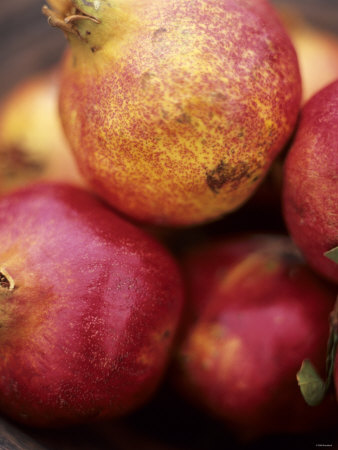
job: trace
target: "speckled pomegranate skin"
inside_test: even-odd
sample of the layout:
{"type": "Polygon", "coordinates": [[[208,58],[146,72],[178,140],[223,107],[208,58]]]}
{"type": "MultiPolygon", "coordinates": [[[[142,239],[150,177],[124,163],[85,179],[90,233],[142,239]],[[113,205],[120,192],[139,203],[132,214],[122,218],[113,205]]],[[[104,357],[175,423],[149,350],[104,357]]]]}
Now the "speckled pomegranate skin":
{"type": "Polygon", "coordinates": [[[175,380],[181,391],[200,407],[222,420],[244,440],[267,434],[312,431],[337,422],[338,412],[334,397],[327,400],[317,408],[309,407],[302,398],[296,379],[296,375],[304,359],[308,357],[323,375],[325,364],[326,347],[329,331],[329,315],[333,307],[336,293],[309,269],[300,258],[289,238],[273,235],[244,235],[216,241],[202,248],[197,248],[184,260],[184,270],[188,293],[190,323],[187,327],[178,352],[178,362],[175,380]]]}
{"type": "Polygon", "coordinates": [[[181,281],[175,264],[165,249],[145,233],[114,214],[103,204],[85,191],[65,185],[40,185],[1,198],[0,204],[0,231],[3,239],[0,252],[0,272],[15,283],[14,289],[7,289],[1,278],[0,345],[0,408],[3,413],[20,422],[36,426],[58,426],[95,421],[122,415],[132,410],[148,399],[158,385],[166,366],[182,303],[181,281]]]}
{"type": "Polygon", "coordinates": [[[171,225],[189,225],[212,220],[238,207],[252,194],[293,129],[299,108],[301,93],[300,77],[296,55],[290,41],[269,4],[262,0],[170,0],[165,2],[120,0],[110,8],[105,1],[105,15],[96,12],[102,23],[79,22],[78,28],[84,41],[70,36],[71,49],[65,57],[60,98],[60,109],[65,131],[83,174],[97,192],[117,208],[137,219],[151,223],[171,225]],[[108,27],[109,19],[116,15],[120,20],[108,27]]]}
{"type": "Polygon", "coordinates": [[[303,253],[310,265],[319,273],[332,281],[338,283],[338,265],[323,254],[338,246],[338,81],[335,81],[320,91],[307,102],[300,115],[300,120],[295,139],[288,153],[284,172],[283,205],[284,215],[290,234],[303,253]]]}

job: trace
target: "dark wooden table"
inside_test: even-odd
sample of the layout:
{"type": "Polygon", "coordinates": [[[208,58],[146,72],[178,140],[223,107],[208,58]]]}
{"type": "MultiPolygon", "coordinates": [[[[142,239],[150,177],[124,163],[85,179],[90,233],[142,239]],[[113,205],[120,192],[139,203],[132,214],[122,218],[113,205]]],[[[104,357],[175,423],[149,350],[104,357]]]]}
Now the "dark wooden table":
{"type": "MultiPolygon", "coordinates": [[[[298,436],[279,436],[272,438],[266,438],[246,446],[236,444],[221,424],[216,423],[185,403],[171,390],[170,386],[164,385],[152,402],[127,418],[110,423],[85,427],[79,427],[63,430],[35,430],[12,424],[6,419],[0,417],[0,450],[98,450],[102,449],[123,450],[209,450],[238,449],[257,450],[314,449],[316,445],[329,444],[334,448],[338,448],[337,434],[333,431],[314,435],[298,436]]],[[[54,64],[58,61],[66,44],[64,36],[56,30],[51,30],[41,12],[42,0],[2,0],[0,10],[0,98],[4,96],[13,86],[28,76],[54,64]]],[[[273,0],[277,5],[286,4],[298,7],[309,22],[338,35],[338,0],[273,0]]]]}

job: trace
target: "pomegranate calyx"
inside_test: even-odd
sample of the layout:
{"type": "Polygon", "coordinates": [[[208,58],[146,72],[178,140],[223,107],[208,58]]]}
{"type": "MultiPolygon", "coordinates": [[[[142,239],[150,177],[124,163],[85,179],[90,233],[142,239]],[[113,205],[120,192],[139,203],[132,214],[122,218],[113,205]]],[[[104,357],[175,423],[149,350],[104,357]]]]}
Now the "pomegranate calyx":
{"type": "Polygon", "coordinates": [[[11,290],[13,290],[15,287],[15,283],[13,278],[12,277],[4,267],[0,267],[0,289],[11,290]]]}
{"type": "Polygon", "coordinates": [[[60,3],[56,3],[55,0],[46,0],[49,6],[45,5],[42,8],[42,12],[47,18],[49,25],[59,28],[67,35],[70,34],[74,34],[82,40],[84,40],[80,33],[77,27],[78,21],[84,20],[88,20],[94,23],[99,24],[100,20],[95,17],[84,12],[74,5],[71,0],[64,0],[60,3]]]}

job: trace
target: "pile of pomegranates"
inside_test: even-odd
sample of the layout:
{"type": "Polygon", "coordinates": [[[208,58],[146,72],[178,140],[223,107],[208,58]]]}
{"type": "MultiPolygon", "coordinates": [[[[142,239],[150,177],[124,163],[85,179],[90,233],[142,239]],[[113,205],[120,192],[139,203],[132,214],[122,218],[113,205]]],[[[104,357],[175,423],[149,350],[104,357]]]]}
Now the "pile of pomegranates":
{"type": "Polygon", "coordinates": [[[69,44],[58,66],[25,80],[3,99],[0,108],[0,337],[0,413],[25,427],[57,428],[94,423],[111,423],[148,406],[164,386],[173,392],[176,399],[225,429],[236,442],[254,442],[265,436],[309,433],[336,427],[338,416],[338,308],[336,304],[338,277],[338,69],[324,85],[308,76],[302,53],[292,29],[267,0],[169,0],[165,2],[128,0],[47,0],[42,10],[51,26],[61,29],[69,44]],[[306,78],[306,98],[301,87],[306,78]]]}

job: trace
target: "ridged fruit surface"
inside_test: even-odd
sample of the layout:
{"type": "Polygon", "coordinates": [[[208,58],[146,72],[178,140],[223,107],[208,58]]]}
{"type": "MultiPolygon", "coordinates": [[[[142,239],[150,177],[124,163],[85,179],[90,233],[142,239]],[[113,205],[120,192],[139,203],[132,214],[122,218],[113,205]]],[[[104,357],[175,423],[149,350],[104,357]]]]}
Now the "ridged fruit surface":
{"type": "Polygon", "coordinates": [[[298,64],[294,48],[270,5],[264,0],[196,0],[140,1],[130,0],[87,2],[78,0],[59,2],[59,15],[49,20],[65,29],[71,48],[66,55],[63,67],[60,100],[61,115],[65,131],[83,174],[97,192],[117,208],[137,219],[157,224],[189,225],[212,220],[240,206],[253,192],[266,173],[273,159],[286,142],[295,124],[301,98],[301,85],[298,64]],[[78,14],[82,19],[66,19],[78,14]]]}
{"type": "Polygon", "coordinates": [[[0,229],[3,239],[0,252],[0,297],[1,301],[0,322],[0,408],[3,413],[20,422],[36,426],[60,426],[101,420],[122,415],[134,409],[147,400],[157,387],[166,367],[182,304],[181,280],[175,263],[166,250],[152,238],[116,215],[102,203],[85,191],[65,185],[39,184],[2,197],[0,201],[0,229]]]}

